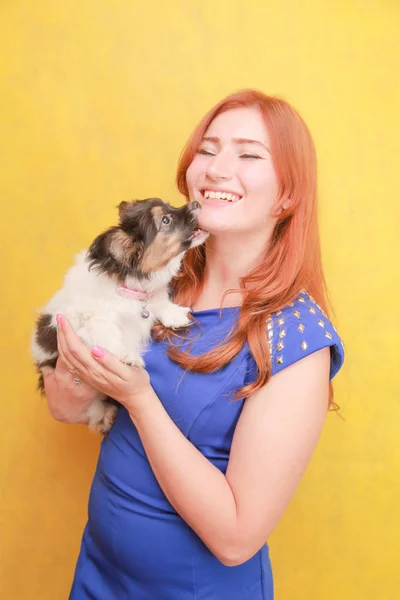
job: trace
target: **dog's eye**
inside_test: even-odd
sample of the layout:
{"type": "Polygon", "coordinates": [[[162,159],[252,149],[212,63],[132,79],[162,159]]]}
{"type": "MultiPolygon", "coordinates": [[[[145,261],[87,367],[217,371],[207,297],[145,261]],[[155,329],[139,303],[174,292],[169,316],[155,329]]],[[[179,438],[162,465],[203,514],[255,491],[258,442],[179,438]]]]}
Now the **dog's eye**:
{"type": "Polygon", "coordinates": [[[172,222],[171,221],[170,217],[166,216],[163,216],[162,219],[162,224],[167,225],[168,225],[172,222]]]}

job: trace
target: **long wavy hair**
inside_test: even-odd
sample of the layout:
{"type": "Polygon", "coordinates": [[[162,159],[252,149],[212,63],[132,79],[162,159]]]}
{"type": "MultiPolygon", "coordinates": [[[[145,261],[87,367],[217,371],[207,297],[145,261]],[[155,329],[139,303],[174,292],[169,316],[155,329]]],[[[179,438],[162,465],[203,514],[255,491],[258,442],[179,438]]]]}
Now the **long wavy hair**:
{"type": "MultiPolygon", "coordinates": [[[[234,358],[247,342],[257,367],[257,376],[254,381],[238,390],[235,399],[245,398],[258,390],[267,383],[271,375],[271,361],[266,332],[266,321],[269,316],[292,302],[301,290],[305,289],[328,315],[330,311],[325,279],[322,265],[317,212],[317,168],[315,148],[310,132],[300,115],[285,101],[276,97],[268,96],[256,90],[242,90],[228,96],[212,108],[198,124],[185,146],[179,160],[176,180],[179,191],[189,200],[186,178],[187,169],[194,158],[208,127],[215,117],[228,110],[246,107],[253,107],[260,111],[269,134],[272,159],[279,185],[274,212],[277,221],[263,262],[240,280],[240,290],[229,290],[224,294],[240,291],[243,297],[238,319],[228,337],[218,346],[200,356],[192,356],[189,349],[182,350],[177,339],[185,339],[162,326],[155,328],[153,335],[156,340],[167,339],[169,343],[168,355],[185,369],[201,373],[210,373],[220,369],[234,358]]],[[[193,306],[202,288],[207,251],[205,244],[187,252],[184,258],[182,269],[173,282],[173,299],[182,305],[193,306]]],[[[329,406],[334,409],[332,385],[330,385],[329,406]]]]}

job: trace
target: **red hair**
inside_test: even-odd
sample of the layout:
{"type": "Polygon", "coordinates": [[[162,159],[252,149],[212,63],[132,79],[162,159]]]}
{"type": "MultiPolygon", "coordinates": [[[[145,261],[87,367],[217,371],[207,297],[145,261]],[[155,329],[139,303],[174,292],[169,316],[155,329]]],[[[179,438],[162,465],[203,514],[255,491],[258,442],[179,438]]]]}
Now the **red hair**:
{"type": "MultiPolygon", "coordinates": [[[[210,124],[216,116],[231,109],[253,107],[260,111],[269,134],[272,158],[279,185],[279,191],[275,208],[276,223],[265,260],[240,281],[240,289],[243,299],[238,320],[227,339],[220,345],[200,356],[192,356],[189,351],[183,351],[172,341],[173,333],[160,327],[154,333],[155,339],[168,339],[171,343],[167,354],[183,368],[202,373],[210,373],[220,369],[235,357],[247,341],[258,370],[257,380],[237,391],[236,398],[244,398],[264,386],[271,376],[271,359],[267,343],[266,326],[267,317],[292,302],[301,290],[305,289],[325,312],[329,314],[326,284],[322,265],[317,213],[317,169],[315,148],[310,132],[300,115],[284,100],[264,94],[255,90],[242,90],[223,99],[206,114],[194,130],[182,152],[177,169],[177,185],[180,192],[189,200],[186,173],[210,124]]],[[[202,288],[206,254],[205,245],[188,251],[184,257],[183,268],[173,282],[174,300],[182,305],[193,306],[202,288]]],[[[330,406],[334,406],[332,389],[330,385],[330,406]]]]}

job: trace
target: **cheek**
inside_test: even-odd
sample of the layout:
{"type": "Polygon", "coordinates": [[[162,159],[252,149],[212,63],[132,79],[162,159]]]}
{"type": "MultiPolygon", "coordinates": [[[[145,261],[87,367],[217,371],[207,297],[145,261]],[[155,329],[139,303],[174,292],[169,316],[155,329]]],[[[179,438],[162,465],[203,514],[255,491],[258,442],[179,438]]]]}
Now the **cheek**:
{"type": "Polygon", "coordinates": [[[189,192],[190,192],[193,187],[194,179],[195,175],[195,171],[193,167],[193,163],[191,163],[191,164],[187,170],[186,175],[186,182],[189,192]]]}
{"type": "Polygon", "coordinates": [[[202,167],[201,161],[198,160],[198,156],[197,154],[188,168],[186,174],[186,181],[189,192],[193,189],[200,176],[204,170],[202,167]]]}
{"type": "Polygon", "coordinates": [[[272,166],[268,165],[268,169],[261,165],[256,169],[248,169],[242,173],[242,183],[245,188],[247,194],[251,196],[266,200],[268,204],[274,201],[277,197],[279,189],[279,186],[277,178],[272,166]]]}

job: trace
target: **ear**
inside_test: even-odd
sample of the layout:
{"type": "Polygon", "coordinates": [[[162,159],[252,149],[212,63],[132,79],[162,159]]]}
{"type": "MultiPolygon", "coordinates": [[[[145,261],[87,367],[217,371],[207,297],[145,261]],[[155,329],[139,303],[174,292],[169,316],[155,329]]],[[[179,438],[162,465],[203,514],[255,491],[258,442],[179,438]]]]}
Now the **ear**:
{"type": "Polygon", "coordinates": [[[94,267],[105,273],[116,273],[123,274],[124,270],[132,268],[132,265],[140,260],[143,254],[143,245],[132,238],[118,227],[114,226],[101,234],[95,239],[89,248],[88,255],[88,260],[90,269],[94,267]]]}
{"type": "Polygon", "coordinates": [[[128,206],[128,202],[126,201],[122,201],[117,207],[119,215],[120,220],[121,220],[126,211],[126,210],[128,206]]]}
{"type": "Polygon", "coordinates": [[[116,229],[110,237],[109,242],[109,250],[114,259],[118,260],[120,263],[130,265],[133,261],[138,262],[141,258],[143,254],[143,245],[141,242],[137,241],[120,229],[116,229]]]}
{"type": "Polygon", "coordinates": [[[126,202],[128,201],[122,201],[118,206],[119,217],[120,221],[121,221],[134,215],[136,207],[137,207],[137,202],[135,201],[126,202]]]}
{"type": "Polygon", "coordinates": [[[293,201],[289,198],[287,198],[282,204],[282,210],[285,210],[290,207],[290,206],[292,202],[293,201]]]}

